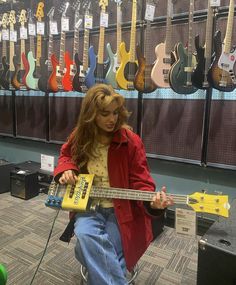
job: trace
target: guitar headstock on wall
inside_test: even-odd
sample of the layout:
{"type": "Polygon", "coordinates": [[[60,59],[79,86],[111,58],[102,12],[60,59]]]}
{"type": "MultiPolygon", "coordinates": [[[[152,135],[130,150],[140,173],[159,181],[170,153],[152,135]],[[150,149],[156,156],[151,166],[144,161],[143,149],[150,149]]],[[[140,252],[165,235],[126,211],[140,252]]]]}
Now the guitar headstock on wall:
{"type": "Polygon", "coordinates": [[[15,11],[13,10],[11,10],[9,15],[8,22],[9,25],[11,30],[12,29],[13,31],[14,27],[14,26],[16,22],[15,11]]]}
{"type": "Polygon", "coordinates": [[[62,13],[62,18],[65,18],[66,16],[67,11],[70,4],[68,3],[70,2],[67,2],[63,3],[59,10],[60,13],[62,13]]]}
{"type": "Polygon", "coordinates": [[[55,9],[55,7],[51,7],[48,13],[47,12],[47,16],[48,16],[50,21],[54,21],[53,20],[55,9]]]}
{"type": "Polygon", "coordinates": [[[1,21],[2,27],[4,29],[6,29],[8,24],[8,14],[6,13],[4,13],[1,21]]]}
{"type": "Polygon", "coordinates": [[[22,9],[19,17],[19,24],[20,22],[21,26],[25,26],[23,25],[27,22],[26,11],[25,9],[22,9]]]}
{"type": "Polygon", "coordinates": [[[99,6],[100,6],[102,11],[106,11],[105,10],[108,5],[108,0],[99,0],[99,6]]]}
{"type": "Polygon", "coordinates": [[[117,5],[117,6],[121,6],[122,2],[122,0],[114,0],[117,5]]]}
{"type": "Polygon", "coordinates": [[[39,2],[37,8],[36,15],[35,15],[38,21],[42,21],[42,19],[44,16],[44,12],[43,7],[44,9],[44,3],[43,2],[39,2]]]}

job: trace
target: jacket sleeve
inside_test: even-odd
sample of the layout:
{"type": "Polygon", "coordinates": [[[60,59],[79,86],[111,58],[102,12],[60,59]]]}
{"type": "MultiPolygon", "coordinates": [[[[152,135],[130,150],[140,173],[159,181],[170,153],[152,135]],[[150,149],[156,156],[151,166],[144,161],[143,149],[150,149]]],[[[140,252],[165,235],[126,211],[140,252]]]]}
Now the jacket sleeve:
{"type": "Polygon", "coordinates": [[[77,174],[79,171],[79,169],[72,159],[71,155],[71,151],[70,147],[68,143],[66,143],[62,145],[59,158],[58,160],[58,164],[54,171],[54,178],[57,183],[59,179],[63,172],[67,170],[74,170],[77,174]]]}
{"type": "MultiPolygon", "coordinates": [[[[134,140],[131,140],[132,146],[130,153],[130,171],[129,176],[131,189],[135,189],[145,191],[152,191],[154,192],[156,187],[155,183],[150,173],[149,167],[147,162],[146,153],[143,143],[140,138],[136,135],[134,135],[134,140]]],[[[165,210],[153,209],[150,206],[150,202],[137,202],[137,205],[145,208],[145,212],[149,214],[150,216],[155,217],[159,217],[159,216],[164,214],[165,210]]]]}

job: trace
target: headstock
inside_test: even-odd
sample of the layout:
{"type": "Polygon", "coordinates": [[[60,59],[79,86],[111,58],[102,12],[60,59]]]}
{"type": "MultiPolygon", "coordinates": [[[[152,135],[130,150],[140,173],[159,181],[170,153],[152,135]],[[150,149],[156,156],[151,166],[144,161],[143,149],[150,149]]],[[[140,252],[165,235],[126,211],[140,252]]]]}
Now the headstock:
{"type": "Polygon", "coordinates": [[[53,20],[55,9],[54,5],[53,7],[51,7],[47,15],[48,16],[50,21],[54,21],[53,20]]]}
{"type": "Polygon", "coordinates": [[[24,26],[24,23],[27,22],[26,11],[27,10],[22,9],[19,17],[19,24],[20,22],[21,26],[24,26]]]}
{"type": "Polygon", "coordinates": [[[201,193],[196,192],[188,196],[188,202],[187,204],[191,207],[197,212],[207,213],[221,216],[226,217],[230,216],[229,215],[228,211],[230,207],[230,206],[228,202],[228,196],[224,195],[216,195],[201,193]]]}
{"type": "Polygon", "coordinates": [[[33,23],[32,10],[30,9],[28,9],[27,12],[28,23],[32,24],[33,23]]]}
{"type": "Polygon", "coordinates": [[[44,4],[43,2],[39,2],[38,5],[36,13],[36,15],[35,15],[38,21],[41,21],[44,16],[44,10],[43,12],[44,4]]]}
{"type": "Polygon", "coordinates": [[[15,11],[13,10],[11,10],[8,18],[8,24],[9,24],[11,28],[13,28],[15,23],[16,23],[15,11]]]}
{"type": "Polygon", "coordinates": [[[4,13],[2,19],[1,23],[2,21],[2,25],[3,29],[6,29],[7,28],[8,20],[8,14],[6,13],[4,13]]]}
{"type": "Polygon", "coordinates": [[[114,0],[117,5],[117,6],[121,6],[122,2],[122,0],[114,0]]]}
{"type": "Polygon", "coordinates": [[[62,11],[62,17],[66,17],[66,14],[69,6],[69,2],[65,2],[62,6],[60,10],[62,11]]]}
{"type": "Polygon", "coordinates": [[[81,1],[79,0],[75,0],[73,4],[72,3],[72,8],[75,10],[79,9],[77,10],[79,10],[81,5],[81,1]]]}
{"type": "Polygon", "coordinates": [[[103,11],[104,10],[105,10],[108,5],[108,0],[99,0],[99,5],[103,11]]]}

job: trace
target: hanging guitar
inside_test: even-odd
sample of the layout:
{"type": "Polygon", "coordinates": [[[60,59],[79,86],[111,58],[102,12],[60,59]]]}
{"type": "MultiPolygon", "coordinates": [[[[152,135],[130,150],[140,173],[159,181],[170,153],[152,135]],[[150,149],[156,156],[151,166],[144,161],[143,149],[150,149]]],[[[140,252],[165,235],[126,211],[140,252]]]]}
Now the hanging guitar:
{"type": "Polygon", "coordinates": [[[0,71],[0,83],[1,87],[7,90],[9,89],[9,85],[8,76],[9,66],[7,58],[7,40],[3,37],[5,36],[3,35],[8,33],[8,39],[9,37],[9,30],[7,29],[8,19],[8,14],[6,13],[4,13],[2,19],[2,58],[2,68],[0,71]]]}
{"type": "MultiPolygon", "coordinates": [[[[134,82],[134,88],[141,92],[148,93],[153,92],[157,87],[151,78],[151,72],[153,68],[153,61],[152,61],[150,45],[151,39],[151,22],[150,20],[146,20],[146,26],[144,46],[144,56],[143,54],[140,45],[138,45],[136,49],[138,61],[138,69],[135,75],[134,82]]],[[[152,5],[155,9],[155,1],[153,1],[149,0],[146,5],[152,5]]],[[[147,9],[149,7],[148,6],[145,8],[147,9]]]]}
{"type": "Polygon", "coordinates": [[[229,92],[233,91],[236,87],[236,78],[234,72],[234,66],[236,59],[236,48],[231,49],[232,41],[233,24],[234,14],[234,0],[230,0],[229,11],[227,23],[226,34],[223,44],[221,42],[221,32],[219,31],[215,33],[214,39],[215,57],[208,73],[208,79],[211,84],[213,88],[225,92],[229,92]]]}
{"type": "MultiPolygon", "coordinates": [[[[52,70],[51,58],[53,51],[53,36],[49,30],[48,50],[48,58],[46,61],[42,56],[40,59],[40,66],[41,70],[40,73],[41,75],[38,81],[38,89],[44,92],[48,92],[52,91],[49,87],[48,83],[50,74],[51,74],[52,70]]],[[[51,7],[47,15],[49,18],[49,23],[52,23],[55,9],[55,7],[51,7]]]]}
{"type": "MultiPolygon", "coordinates": [[[[73,90],[73,86],[72,84],[76,69],[75,64],[75,62],[71,59],[70,54],[68,51],[64,54],[65,68],[66,71],[63,77],[63,86],[65,91],[71,91],[73,90]]],[[[82,21],[83,20],[79,19],[80,1],[76,0],[72,7],[75,11],[74,24],[74,38],[73,55],[73,59],[75,59],[76,54],[78,57],[79,43],[79,28],[82,21]]]]}
{"type": "Polygon", "coordinates": [[[112,49],[110,43],[107,43],[106,48],[108,54],[109,60],[110,63],[109,68],[106,74],[105,81],[106,79],[107,84],[111,85],[112,87],[116,89],[119,88],[119,87],[116,81],[116,73],[120,65],[121,60],[120,55],[119,47],[120,47],[122,35],[121,34],[121,22],[122,16],[121,7],[122,1],[120,0],[115,0],[115,1],[117,5],[117,51],[115,54],[112,51],[112,49]]]}
{"type": "MultiPolygon", "coordinates": [[[[140,201],[152,201],[154,192],[120,188],[92,186],[94,175],[92,174],[79,174],[77,182],[74,186],[70,185],[63,185],[52,182],[49,188],[48,195],[45,202],[45,205],[52,208],[73,211],[90,211],[91,202],[90,198],[124,199],[140,201]]],[[[171,194],[175,204],[185,204],[191,207],[195,212],[206,213],[224,217],[229,217],[229,211],[230,205],[228,202],[228,196],[224,195],[212,195],[204,193],[199,193],[197,192],[190,195],[181,195],[171,194]]]]}
{"type": "Polygon", "coordinates": [[[174,52],[171,52],[172,63],[169,74],[169,82],[171,87],[176,93],[181,94],[190,94],[196,92],[197,88],[192,85],[191,75],[193,70],[196,63],[195,55],[193,55],[192,44],[193,21],[194,5],[194,0],[190,0],[189,13],[189,20],[188,43],[187,48],[184,48],[183,44],[180,42],[175,45],[174,52]]]}
{"type": "Polygon", "coordinates": [[[69,2],[66,2],[62,7],[61,25],[60,49],[60,53],[59,62],[55,54],[53,53],[51,57],[52,68],[52,72],[50,75],[48,83],[50,89],[54,92],[56,92],[60,90],[64,90],[63,83],[63,78],[66,71],[65,68],[64,56],[65,54],[65,43],[66,31],[69,25],[69,20],[66,16],[67,10],[69,6],[69,2]]]}
{"type": "Polygon", "coordinates": [[[12,80],[15,73],[15,68],[13,58],[14,60],[15,52],[15,43],[17,40],[17,33],[14,29],[14,26],[16,22],[15,11],[13,10],[11,10],[9,16],[10,35],[9,53],[9,70],[8,74],[9,86],[10,89],[14,89],[14,87],[12,84],[12,80]]]}
{"type": "Polygon", "coordinates": [[[169,73],[171,66],[171,57],[172,43],[171,45],[172,39],[172,28],[171,24],[173,13],[173,5],[172,0],[168,0],[167,5],[167,18],[166,31],[166,35],[165,42],[163,43],[158,44],[155,49],[156,59],[154,66],[151,73],[151,77],[153,81],[157,86],[162,88],[166,88],[170,87],[169,80],[169,73]]]}
{"type": "MultiPolygon", "coordinates": [[[[89,38],[90,30],[91,26],[89,29],[86,25],[87,21],[87,19],[92,19],[92,16],[89,11],[90,9],[91,1],[90,1],[85,4],[86,10],[84,17],[84,30],[83,51],[83,58],[82,62],[80,61],[78,52],[77,54],[76,52],[74,59],[76,67],[76,72],[74,76],[72,86],[73,84],[73,89],[76,91],[82,92],[86,92],[88,89],[85,82],[85,78],[88,72],[89,68],[88,59],[88,54],[92,53],[89,50],[89,38]]],[[[96,57],[92,58],[92,54],[90,57],[90,62],[91,70],[95,70],[96,62],[96,57]]]]}
{"type": "Polygon", "coordinates": [[[135,58],[136,34],[136,30],[137,8],[137,0],[133,0],[132,3],[132,16],[131,29],[130,46],[130,50],[128,53],[126,50],[126,46],[124,42],[121,43],[119,48],[121,60],[121,63],[117,71],[116,76],[116,80],[118,84],[122,89],[129,90],[133,90],[134,88],[134,77],[137,71],[138,66],[137,62],[135,58]]]}
{"type": "Polygon", "coordinates": [[[213,60],[212,43],[213,26],[214,14],[214,9],[211,5],[211,0],[208,0],[208,12],[207,16],[206,33],[205,46],[201,48],[199,41],[199,36],[195,36],[195,44],[197,55],[196,54],[197,64],[192,74],[192,81],[193,85],[200,89],[206,89],[210,87],[210,85],[208,79],[208,72],[210,68],[211,64],[213,60]]]}
{"type": "Polygon", "coordinates": [[[104,45],[105,31],[105,27],[101,22],[103,21],[101,21],[103,14],[106,14],[106,8],[108,5],[108,0],[101,0],[99,1],[100,11],[100,28],[99,35],[98,52],[97,59],[95,67],[91,65],[91,62],[94,62],[94,58],[96,58],[93,47],[90,47],[89,54],[90,67],[86,76],[85,79],[86,86],[89,88],[95,84],[98,83],[103,83],[105,82],[105,78],[109,65],[106,63],[104,63],[104,45]]]}
{"type": "Polygon", "coordinates": [[[25,25],[26,21],[27,23],[26,10],[22,9],[19,17],[20,29],[21,33],[23,34],[21,39],[19,40],[21,41],[20,48],[20,62],[19,64],[18,56],[13,56],[13,62],[15,70],[15,71],[12,77],[12,82],[11,82],[15,89],[24,89],[26,88],[23,83],[23,76],[25,72],[23,62],[22,56],[23,52],[25,55],[25,43],[27,32],[27,28],[26,30],[25,25]]]}

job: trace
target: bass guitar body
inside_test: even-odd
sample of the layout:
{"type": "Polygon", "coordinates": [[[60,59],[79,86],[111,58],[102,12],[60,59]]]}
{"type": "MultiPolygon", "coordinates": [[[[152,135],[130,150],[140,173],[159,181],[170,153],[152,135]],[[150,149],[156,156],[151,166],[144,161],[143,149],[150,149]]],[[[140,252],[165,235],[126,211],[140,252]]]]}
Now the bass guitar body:
{"type": "Polygon", "coordinates": [[[236,83],[234,74],[231,75],[230,73],[219,67],[219,60],[222,53],[221,34],[220,30],[215,34],[214,38],[215,56],[215,57],[211,66],[208,73],[208,80],[212,86],[214,88],[221,91],[225,92],[229,92],[233,91],[236,87],[236,83]]]}
{"type": "Polygon", "coordinates": [[[9,79],[8,81],[9,75],[9,63],[8,65],[7,60],[5,56],[3,57],[2,58],[2,70],[0,72],[0,84],[4,89],[8,90],[10,86],[9,85],[9,79]]]}
{"type": "Polygon", "coordinates": [[[57,75],[56,77],[57,69],[58,64],[59,66],[59,62],[58,60],[54,54],[51,55],[52,71],[49,77],[48,82],[48,89],[52,92],[57,92],[59,88],[58,89],[57,75]]]}
{"type": "Polygon", "coordinates": [[[24,72],[22,78],[22,84],[28,88],[27,84],[26,83],[26,77],[29,71],[29,64],[26,56],[25,53],[22,53],[22,60],[24,68],[24,72]]]}
{"type": "Polygon", "coordinates": [[[83,65],[79,58],[79,56],[77,52],[74,57],[75,67],[76,65],[76,71],[72,82],[73,90],[80,92],[82,92],[86,91],[87,87],[85,85],[85,73],[83,71],[83,65]]]}
{"type": "Polygon", "coordinates": [[[96,56],[94,51],[94,47],[92,45],[89,49],[88,53],[90,66],[89,67],[88,71],[85,77],[85,85],[89,88],[94,85],[95,85],[95,75],[94,75],[96,67],[96,56]]]}
{"type": "Polygon", "coordinates": [[[153,66],[153,64],[146,64],[146,60],[144,56],[142,54],[141,50],[139,46],[138,45],[136,49],[138,61],[138,69],[135,75],[134,81],[134,85],[135,89],[141,92],[148,93],[153,92],[157,87],[151,78],[151,73],[153,66]]]}
{"type": "Polygon", "coordinates": [[[38,89],[38,78],[36,78],[34,77],[34,73],[36,65],[36,60],[33,56],[32,50],[31,52],[30,50],[27,57],[29,65],[29,70],[27,75],[26,76],[26,85],[27,85],[29,89],[36,90],[38,89]]]}
{"type": "Polygon", "coordinates": [[[120,87],[121,88],[125,90],[134,90],[134,78],[137,71],[138,67],[137,61],[133,62],[130,62],[130,52],[127,52],[126,49],[125,44],[123,41],[120,45],[120,51],[121,63],[117,71],[116,76],[116,80],[118,84],[120,87]]]}
{"type": "Polygon", "coordinates": [[[75,64],[74,63],[73,60],[71,60],[69,52],[65,52],[64,56],[65,66],[66,71],[62,79],[63,90],[64,89],[66,91],[72,91],[73,89],[72,82],[73,78],[71,74],[71,65],[75,64]]]}
{"type": "Polygon", "coordinates": [[[199,36],[196,36],[195,39],[195,43],[197,54],[196,56],[197,62],[196,68],[193,70],[192,77],[192,81],[193,85],[199,89],[205,89],[209,88],[209,84],[205,84],[205,66],[206,62],[204,54],[205,52],[205,48],[201,47],[199,44],[199,36]]]}
{"type": "MultiPolygon", "coordinates": [[[[187,52],[182,43],[178,43],[175,47],[175,52],[173,53],[172,51],[171,56],[173,62],[174,62],[171,66],[169,74],[169,82],[171,87],[176,93],[181,94],[191,94],[197,91],[197,88],[192,85],[192,81],[191,83],[190,81],[191,85],[188,85],[188,79],[186,69],[187,66],[188,68],[188,56],[187,52]]],[[[193,65],[193,61],[191,64],[193,65]]],[[[191,80],[191,76],[190,74],[190,78],[191,80]]]]}
{"type": "Polygon", "coordinates": [[[13,63],[15,70],[12,75],[11,79],[11,83],[14,88],[18,90],[20,89],[22,85],[20,81],[20,64],[19,64],[16,56],[13,56],[13,63]]]}
{"type": "Polygon", "coordinates": [[[40,61],[40,73],[41,75],[38,81],[38,89],[42,91],[43,92],[50,92],[49,88],[48,87],[49,74],[48,70],[48,66],[47,62],[44,57],[43,59],[41,56],[40,61]]]}
{"type": "Polygon", "coordinates": [[[114,89],[120,88],[119,87],[116,80],[116,73],[119,67],[118,61],[117,54],[114,54],[112,51],[110,43],[108,43],[106,47],[106,48],[108,55],[110,64],[109,67],[108,71],[107,71],[105,79],[107,83],[107,84],[111,85],[114,89]]]}
{"type": "Polygon", "coordinates": [[[163,88],[168,88],[170,87],[169,80],[169,73],[171,65],[171,59],[170,55],[166,54],[165,49],[166,48],[165,43],[160,43],[162,44],[157,45],[155,49],[156,59],[154,66],[151,73],[151,77],[156,86],[163,88]]]}

